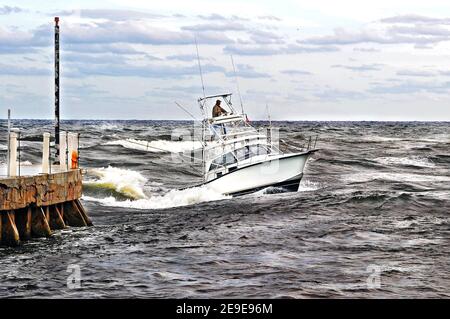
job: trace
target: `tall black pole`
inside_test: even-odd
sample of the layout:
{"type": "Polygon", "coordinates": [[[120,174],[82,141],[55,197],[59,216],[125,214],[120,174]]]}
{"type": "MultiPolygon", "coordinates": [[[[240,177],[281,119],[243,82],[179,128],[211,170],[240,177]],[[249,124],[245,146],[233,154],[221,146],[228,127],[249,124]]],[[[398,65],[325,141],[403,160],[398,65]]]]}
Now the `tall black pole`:
{"type": "Polygon", "coordinates": [[[60,128],[60,90],[59,79],[60,69],[59,64],[60,60],[59,51],[59,17],[55,17],[55,152],[56,150],[55,158],[55,162],[59,164],[60,146],[60,138],[59,134],[60,128]]]}

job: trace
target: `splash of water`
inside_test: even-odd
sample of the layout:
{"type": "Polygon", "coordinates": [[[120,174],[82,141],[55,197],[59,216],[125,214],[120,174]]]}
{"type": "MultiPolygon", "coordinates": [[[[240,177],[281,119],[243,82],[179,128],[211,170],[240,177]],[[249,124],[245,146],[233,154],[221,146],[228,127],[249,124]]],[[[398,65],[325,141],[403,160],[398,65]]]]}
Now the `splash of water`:
{"type": "Polygon", "coordinates": [[[169,190],[166,194],[149,196],[145,198],[134,200],[118,200],[112,196],[105,198],[97,198],[86,196],[83,197],[84,200],[93,201],[97,202],[104,206],[119,207],[137,209],[159,209],[183,206],[191,205],[209,201],[213,201],[231,198],[231,196],[227,196],[214,191],[206,187],[194,187],[189,189],[179,190],[169,190]]]}
{"type": "Polygon", "coordinates": [[[109,166],[107,168],[89,169],[86,174],[87,180],[83,182],[86,189],[104,189],[111,190],[127,198],[134,199],[140,199],[147,198],[143,190],[147,180],[143,175],[138,172],[127,169],[123,169],[109,166]]]}

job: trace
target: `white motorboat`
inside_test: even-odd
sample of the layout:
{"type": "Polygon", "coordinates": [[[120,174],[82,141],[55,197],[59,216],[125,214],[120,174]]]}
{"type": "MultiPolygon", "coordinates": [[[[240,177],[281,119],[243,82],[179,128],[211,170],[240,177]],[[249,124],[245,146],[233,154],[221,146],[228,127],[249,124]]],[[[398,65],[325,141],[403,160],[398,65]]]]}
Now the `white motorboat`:
{"type": "Polygon", "coordinates": [[[289,191],[298,191],[299,186],[308,158],[316,151],[314,142],[310,139],[308,145],[301,152],[285,154],[278,147],[272,137],[272,128],[266,129],[256,129],[248,122],[246,114],[236,112],[231,102],[231,94],[206,96],[197,100],[203,115],[203,119],[201,127],[202,155],[204,182],[201,184],[217,192],[228,195],[241,195],[251,193],[269,187],[279,187],[289,191]],[[217,99],[224,103],[227,113],[216,117],[212,117],[212,105],[211,101],[216,102],[217,99]]]}

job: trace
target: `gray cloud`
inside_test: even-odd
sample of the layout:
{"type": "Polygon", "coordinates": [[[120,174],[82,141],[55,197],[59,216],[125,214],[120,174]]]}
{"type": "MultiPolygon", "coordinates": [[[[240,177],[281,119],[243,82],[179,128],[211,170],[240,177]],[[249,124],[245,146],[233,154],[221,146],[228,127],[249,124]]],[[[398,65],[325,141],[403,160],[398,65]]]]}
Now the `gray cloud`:
{"type": "Polygon", "coordinates": [[[24,11],[23,9],[15,6],[14,7],[8,6],[2,6],[4,7],[0,7],[0,15],[7,15],[15,13],[19,13],[24,11]]]}
{"type": "Polygon", "coordinates": [[[278,17],[271,15],[266,15],[264,16],[258,16],[258,19],[265,20],[278,21],[282,21],[282,19],[278,17]]]}
{"type": "Polygon", "coordinates": [[[19,31],[17,30],[11,31],[0,27],[0,51],[7,52],[5,51],[14,52],[22,52],[23,48],[27,48],[39,46],[45,46],[45,40],[37,37],[33,33],[19,31]]]}
{"type": "Polygon", "coordinates": [[[337,65],[333,65],[330,67],[335,68],[340,68],[347,69],[353,71],[361,72],[372,71],[378,71],[382,69],[383,64],[366,64],[355,66],[347,65],[343,65],[339,64],[337,65]]]}
{"type": "MultiPolygon", "coordinates": [[[[164,87],[156,87],[149,91],[145,93],[146,96],[151,97],[157,97],[163,99],[168,99],[172,104],[174,100],[180,99],[184,100],[188,100],[188,103],[192,103],[197,98],[201,95],[202,90],[201,85],[196,85],[184,86],[174,85],[176,86],[164,87]]],[[[208,92],[215,93],[223,91],[223,87],[213,86],[206,86],[205,89],[208,92]]],[[[197,105],[184,105],[192,110],[197,110],[197,105]]],[[[176,108],[175,104],[172,105],[176,108]]]]}
{"type": "Polygon", "coordinates": [[[197,16],[199,19],[211,21],[249,21],[249,19],[235,15],[229,16],[231,17],[226,17],[222,15],[215,13],[213,13],[209,15],[199,15],[197,16]]]}
{"type": "Polygon", "coordinates": [[[332,46],[304,46],[296,44],[291,44],[284,46],[265,46],[257,45],[259,46],[249,45],[235,44],[225,46],[223,50],[226,53],[238,55],[249,56],[263,56],[285,54],[317,53],[326,52],[334,52],[339,51],[339,48],[332,46]]]}
{"type": "MultiPolygon", "coordinates": [[[[100,76],[127,77],[160,78],[178,78],[195,75],[198,75],[198,66],[194,64],[190,66],[178,66],[156,65],[144,65],[140,66],[123,63],[124,64],[108,64],[86,65],[80,65],[76,68],[66,72],[66,76],[73,77],[100,76]]],[[[203,73],[211,73],[216,72],[225,73],[225,69],[219,66],[208,64],[202,66],[203,73]]]]}
{"type": "Polygon", "coordinates": [[[118,44],[97,44],[93,43],[85,44],[78,43],[74,44],[70,43],[66,43],[63,41],[65,51],[73,52],[88,53],[111,53],[123,55],[148,55],[145,52],[136,50],[131,46],[127,44],[122,43],[118,44]]]}
{"type": "MultiPolygon", "coordinates": [[[[192,32],[180,31],[173,31],[151,27],[144,28],[134,23],[129,22],[119,23],[110,21],[103,23],[97,23],[94,27],[90,26],[79,26],[66,30],[66,41],[73,43],[130,43],[160,45],[183,45],[195,43],[195,37],[192,32]]],[[[197,41],[202,44],[217,44],[230,43],[234,42],[221,32],[203,32],[197,35],[197,41]]]]}
{"type": "Polygon", "coordinates": [[[157,19],[165,17],[164,15],[132,10],[101,9],[83,9],[79,10],[69,10],[57,12],[50,14],[50,16],[65,16],[78,15],[83,18],[102,19],[112,20],[119,21],[131,20],[142,19],[157,19]]]}
{"type": "Polygon", "coordinates": [[[63,53],[61,57],[63,62],[69,62],[70,65],[77,64],[121,64],[126,62],[126,60],[123,56],[114,54],[96,54],[76,53],[78,54],[72,53],[63,53]]]}
{"type": "Polygon", "coordinates": [[[181,27],[182,30],[193,31],[197,32],[214,31],[242,31],[247,30],[246,26],[239,22],[230,21],[226,21],[218,23],[205,23],[186,26],[181,27]]]}
{"type": "Polygon", "coordinates": [[[423,36],[430,37],[430,41],[434,38],[438,39],[440,38],[444,40],[450,36],[450,30],[441,26],[425,25],[400,26],[399,26],[396,25],[389,28],[387,31],[394,35],[423,36]]]}
{"type": "Polygon", "coordinates": [[[254,43],[261,44],[284,44],[283,37],[273,32],[266,31],[262,30],[252,30],[250,33],[250,38],[254,43]]]}
{"type": "Polygon", "coordinates": [[[318,45],[342,45],[364,43],[371,43],[369,42],[378,43],[393,43],[393,40],[385,37],[372,31],[349,32],[341,28],[336,28],[333,35],[312,37],[300,42],[304,43],[318,45]]]}
{"type": "Polygon", "coordinates": [[[367,29],[352,32],[341,28],[336,28],[332,35],[318,36],[305,39],[301,43],[317,45],[346,45],[366,43],[385,44],[413,44],[418,48],[428,47],[433,44],[450,40],[450,30],[443,26],[450,24],[450,19],[437,19],[414,15],[406,15],[388,18],[378,21],[385,27],[381,30],[367,29]]]}
{"type": "Polygon", "coordinates": [[[68,84],[64,89],[64,94],[69,97],[73,97],[78,98],[81,96],[86,97],[86,96],[90,96],[103,95],[110,94],[110,92],[103,90],[98,89],[96,86],[89,84],[79,84],[81,85],[68,84]]]}
{"type": "Polygon", "coordinates": [[[409,70],[402,70],[395,73],[399,76],[418,77],[432,77],[436,76],[436,73],[431,71],[427,71],[409,70]]]}
{"type": "Polygon", "coordinates": [[[357,52],[361,52],[372,53],[381,52],[381,50],[374,48],[354,48],[353,51],[357,52]]]}
{"type": "Polygon", "coordinates": [[[313,95],[323,100],[339,101],[342,100],[357,100],[362,99],[367,97],[368,96],[364,93],[357,91],[344,90],[336,89],[326,89],[318,93],[316,93],[313,95]]]}
{"type": "MultiPolygon", "coordinates": [[[[238,77],[247,78],[271,78],[270,74],[259,72],[256,71],[252,66],[244,64],[239,64],[237,65],[236,66],[236,74],[238,77]]],[[[225,75],[229,77],[234,77],[234,72],[226,72],[225,75]]]]}
{"type": "Polygon", "coordinates": [[[53,74],[51,73],[52,69],[50,68],[42,68],[28,67],[24,67],[13,65],[0,64],[0,75],[17,76],[45,76],[53,74]]]}
{"type": "Polygon", "coordinates": [[[280,73],[289,75],[293,76],[300,75],[312,75],[312,73],[307,71],[294,69],[286,69],[288,70],[284,70],[280,71],[280,73]]]}
{"type": "MultiPolygon", "coordinates": [[[[166,60],[172,60],[188,62],[197,61],[197,55],[195,54],[178,54],[176,55],[170,55],[166,57],[166,60]]],[[[200,55],[200,60],[215,60],[211,58],[201,57],[200,55]]]]}
{"type": "Polygon", "coordinates": [[[412,14],[408,14],[406,15],[400,15],[382,19],[379,21],[386,23],[393,23],[414,24],[420,23],[423,24],[450,24],[450,18],[435,18],[412,14]]]}
{"type": "Polygon", "coordinates": [[[371,88],[369,90],[370,93],[379,94],[405,94],[424,93],[447,94],[450,92],[450,82],[439,83],[435,82],[414,82],[408,81],[406,82],[402,82],[398,84],[391,85],[387,85],[383,84],[375,85],[371,88]]]}

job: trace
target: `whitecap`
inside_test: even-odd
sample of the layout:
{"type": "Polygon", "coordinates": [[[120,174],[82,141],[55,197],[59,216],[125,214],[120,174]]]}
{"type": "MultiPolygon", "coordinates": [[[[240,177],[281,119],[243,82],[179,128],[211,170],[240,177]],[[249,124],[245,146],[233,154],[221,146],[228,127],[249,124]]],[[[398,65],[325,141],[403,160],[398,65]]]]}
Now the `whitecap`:
{"type": "Polygon", "coordinates": [[[435,167],[435,165],[432,161],[425,157],[416,156],[413,156],[409,157],[380,157],[373,159],[376,161],[382,164],[387,165],[407,165],[420,167],[431,168],[435,167]]]}
{"type": "Polygon", "coordinates": [[[84,181],[84,185],[93,188],[100,188],[113,190],[129,198],[136,199],[141,199],[146,198],[144,191],[144,186],[148,180],[140,173],[132,170],[113,167],[110,166],[106,168],[88,169],[86,175],[87,180],[84,181]]]}
{"type": "Polygon", "coordinates": [[[83,197],[84,200],[93,201],[97,202],[104,206],[140,209],[159,209],[183,206],[191,205],[209,201],[213,201],[231,198],[231,196],[227,196],[212,190],[204,186],[196,187],[181,190],[171,190],[162,195],[150,195],[145,198],[134,200],[127,200],[121,201],[111,196],[106,198],[96,198],[88,196],[83,197]]]}
{"type": "Polygon", "coordinates": [[[379,172],[374,173],[362,173],[348,174],[343,176],[344,181],[349,182],[365,182],[377,179],[381,180],[385,180],[399,182],[450,182],[450,176],[437,175],[419,174],[397,173],[379,172]]]}
{"type": "Polygon", "coordinates": [[[308,191],[314,191],[322,188],[321,184],[320,183],[304,179],[302,179],[298,190],[299,192],[308,191]]]}

